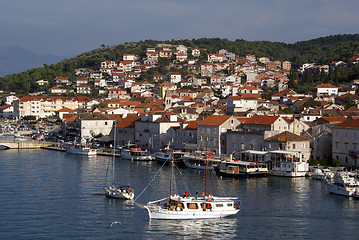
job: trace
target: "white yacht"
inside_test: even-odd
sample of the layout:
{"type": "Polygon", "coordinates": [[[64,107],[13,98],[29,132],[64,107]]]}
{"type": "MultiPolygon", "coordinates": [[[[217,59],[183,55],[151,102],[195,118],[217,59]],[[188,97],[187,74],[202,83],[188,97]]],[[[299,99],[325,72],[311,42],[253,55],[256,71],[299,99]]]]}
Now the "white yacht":
{"type": "Polygon", "coordinates": [[[352,177],[347,174],[343,173],[338,175],[334,182],[327,182],[327,188],[330,193],[332,193],[345,196],[353,196],[358,193],[359,187],[359,185],[358,180],[353,177],[352,177]]]}
{"type": "Polygon", "coordinates": [[[313,179],[320,180],[324,180],[329,179],[329,180],[334,178],[334,174],[328,169],[325,169],[313,168],[311,176],[313,179]]]}
{"type": "Polygon", "coordinates": [[[92,155],[96,155],[97,153],[96,149],[90,148],[90,147],[83,144],[75,143],[73,144],[67,145],[65,148],[67,153],[74,154],[82,155],[86,155],[90,156],[92,155]]]}
{"type": "Polygon", "coordinates": [[[149,161],[153,159],[150,153],[151,152],[149,152],[140,148],[134,147],[123,147],[121,150],[121,156],[123,159],[141,161],[149,161]]]}
{"type": "Polygon", "coordinates": [[[167,198],[155,201],[150,202],[144,206],[147,210],[149,214],[149,218],[152,219],[181,220],[179,219],[201,219],[218,218],[225,217],[236,214],[240,211],[240,201],[238,198],[226,197],[213,197],[212,195],[196,197],[192,197],[175,195],[172,195],[167,198]],[[166,202],[162,205],[160,203],[164,201],[166,202]]]}
{"type": "Polygon", "coordinates": [[[200,197],[197,191],[195,198],[188,195],[187,191],[181,196],[177,194],[172,194],[173,170],[174,162],[172,158],[170,161],[171,165],[171,172],[169,185],[170,187],[169,196],[159,200],[147,202],[147,205],[142,206],[147,209],[150,219],[180,220],[183,219],[200,219],[219,218],[237,214],[240,210],[240,200],[235,197],[215,197],[210,194],[207,195],[206,185],[207,179],[207,170],[205,173],[205,187],[200,197]]]}

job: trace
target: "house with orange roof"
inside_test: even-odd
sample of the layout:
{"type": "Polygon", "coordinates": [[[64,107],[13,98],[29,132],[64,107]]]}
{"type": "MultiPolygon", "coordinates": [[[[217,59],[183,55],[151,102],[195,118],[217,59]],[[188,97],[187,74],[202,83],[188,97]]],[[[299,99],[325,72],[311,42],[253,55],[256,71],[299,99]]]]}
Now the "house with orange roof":
{"type": "Polygon", "coordinates": [[[65,89],[60,88],[56,86],[53,87],[49,89],[50,91],[50,93],[55,94],[61,94],[66,93],[67,90],[65,89]]]}
{"type": "MultiPolygon", "coordinates": [[[[116,123],[116,145],[120,146],[124,146],[129,143],[135,143],[135,122],[141,120],[141,116],[127,115],[129,116],[127,116],[116,123]]],[[[113,133],[114,129],[113,129],[110,135],[113,136],[113,133]]]]}
{"type": "Polygon", "coordinates": [[[289,125],[287,121],[281,117],[279,116],[275,116],[257,115],[253,115],[253,116],[249,118],[244,122],[242,126],[244,130],[253,131],[261,131],[259,132],[270,131],[279,132],[286,131],[289,129],[289,125]]]}
{"type": "MultiPolygon", "coordinates": [[[[304,136],[302,136],[292,133],[288,131],[285,131],[278,134],[264,139],[265,144],[265,148],[267,151],[284,150],[282,151],[296,152],[300,153],[301,157],[301,162],[306,162],[310,159],[311,153],[310,143],[310,139],[304,136]]],[[[309,169],[309,165],[305,166],[307,167],[306,171],[310,170],[309,169]]],[[[300,161],[299,158],[298,161],[300,161]]]]}
{"type": "Polygon", "coordinates": [[[14,116],[14,107],[12,105],[8,104],[1,106],[0,107],[0,118],[13,118],[14,116]]]}
{"type": "Polygon", "coordinates": [[[338,159],[343,166],[354,168],[358,168],[359,166],[359,120],[355,119],[349,119],[337,124],[332,127],[333,132],[332,135],[332,157],[338,159]]]}
{"type": "Polygon", "coordinates": [[[182,150],[193,152],[197,150],[197,133],[198,121],[185,121],[180,124],[180,126],[174,126],[168,129],[167,134],[167,138],[169,139],[173,139],[172,144],[173,148],[182,150]]]}
{"type": "Polygon", "coordinates": [[[359,53],[357,54],[356,54],[352,57],[347,60],[348,66],[351,67],[355,65],[359,64],[359,53]]]}
{"type": "Polygon", "coordinates": [[[56,115],[55,111],[59,110],[65,107],[72,109],[85,110],[87,109],[86,105],[91,99],[87,97],[83,96],[71,97],[64,97],[60,96],[54,97],[44,96],[40,97],[30,96],[25,96],[14,102],[14,116],[20,119],[24,116],[34,116],[37,118],[43,118],[56,115]]]}
{"type": "Polygon", "coordinates": [[[338,96],[338,87],[335,86],[331,84],[320,84],[315,87],[316,91],[314,92],[316,97],[319,97],[326,94],[330,96],[338,96]]]}
{"type": "Polygon", "coordinates": [[[167,135],[169,128],[174,127],[180,127],[180,122],[176,114],[169,112],[154,112],[141,115],[141,120],[135,122],[135,144],[148,149],[152,151],[158,151],[174,141],[176,139],[170,139],[167,135]]]}
{"type": "Polygon", "coordinates": [[[226,150],[226,143],[227,145],[225,134],[227,131],[232,130],[238,127],[240,123],[238,119],[230,115],[212,115],[207,117],[203,120],[198,123],[197,134],[197,141],[198,149],[204,151],[212,151],[218,154],[223,154],[227,153],[226,150]]]}
{"type": "Polygon", "coordinates": [[[166,79],[166,75],[163,75],[157,72],[158,73],[155,73],[149,76],[149,80],[154,81],[152,82],[157,82],[164,81],[166,79]]]}
{"type": "Polygon", "coordinates": [[[63,107],[62,109],[55,111],[57,117],[62,120],[64,119],[64,115],[68,115],[70,114],[74,115],[77,114],[77,111],[69,108],[63,107]]]}

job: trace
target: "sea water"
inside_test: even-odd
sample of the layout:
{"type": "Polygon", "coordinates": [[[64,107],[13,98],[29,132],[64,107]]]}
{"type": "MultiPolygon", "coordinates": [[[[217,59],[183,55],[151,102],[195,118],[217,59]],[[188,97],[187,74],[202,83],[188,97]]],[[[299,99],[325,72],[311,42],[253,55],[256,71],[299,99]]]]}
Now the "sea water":
{"type": "MultiPolygon", "coordinates": [[[[88,157],[47,150],[1,150],[0,155],[0,239],[211,239],[358,239],[359,207],[359,200],[331,194],[327,190],[324,182],[305,178],[287,178],[270,176],[262,178],[235,179],[218,177],[212,171],[207,174],[207,193],[218,196],[229,196],[238,197],[241,201],[241,210],[236,216],[220,219],[168,221],[169,220],[149,220],[147,210],[129,201],[109,199],[105,196],[102,187],[106,184],[105,179],[107,175],[107,183],[111,182],[108,170],[112,158],[103,156],[88,157]]],[[[115,173],[115,181],[124,185],[131,184],[136,198],[156,174],[162,165],[155,162],[139,162],[116,159],[115,173]]],[[[203,171],[183,168],[175,168],[176,184],[173,191],[183,194],[185,190],[191,195],[204,191],[205,181],[203,171]]],[[[169,192],[170,166],[164,166],[157,176],[144,192],[136,201],[142,204],[168,196],[169,192]]]]}

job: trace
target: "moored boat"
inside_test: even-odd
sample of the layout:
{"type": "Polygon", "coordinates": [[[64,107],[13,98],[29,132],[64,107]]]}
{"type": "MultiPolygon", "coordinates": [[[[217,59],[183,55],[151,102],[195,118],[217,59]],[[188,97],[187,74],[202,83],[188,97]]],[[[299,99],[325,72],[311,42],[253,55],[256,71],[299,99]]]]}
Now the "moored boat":
{"type": "Polygon", "coordinates": [[[162,163],[167,161],[168,162],[173,161],[175,164],[180,165],[184,165],[183,160],[186,155],[188,155],[188,153],[171,149],[167,148],[163,150],[154,154],[156,161],[161,162],[163,162],[162,163]]]}
{"type": "Polygon", "coordinates": [[[221,159],[220,157],[212,156],[215,154],[211,152],[203,152],[205,153],[195,154],[193,155],[189,154],[184,156],[183,161],[186,167],[194,169],[205,170],[207,167],[208,169],[209,170],[214,170],[214,166],[218,165],[221,161],[221,159]]]}
{"type": "Polygon", "coordinates": [[[96,149],[90,148],[90,147],[83,144],[74,143],[74,144],[67,145],[65,148],[67,153],[74,154],[82,155],[86,155],[90,156],[92,155],[96,155],[97,153],[96,149]]]}
{"type": "Polygon", "coordinates": [[[149,161],[153,159],[151,153],[148,151],[140,149],[142,148],[132,147],[128,147],[126,146],[121,148],[121,156],[123,159],[141,161],[149,161]]]}
{"type": "Polygon", "coordinates": [[[114,124],[115,128],[114,133],[114,139],[113,144],[114,146],[112,150],[112,184],[110,185],[105,185],[103,188],[105,192],[105,195],[110,198],[121,199],[132,200],[134,197],[134,192],[130,185],[124,186],[119,185],[115,184],[115,163],[116,155],[115,157],[116,141],[116,124],[114,124]]]}
{"type": "Polygon", "coordinates": [[[214,167],[215,170],[217,174],[221,176],[238,178],[241,177],[262,177],[267,175],[268,171],[267,164],[259,162],[242,161],[238,160],[225,160],[227,161],[222,161],[219,165],[214,167]]]}
{"type": "Polygon", "coordinates": [[[269,174],[274,176],[293,177],[305,177],[309,169],[309,164],[302,159],[302,153],[298,151],[275,150],[269,152],[270,156],[269,174]]]}
{"type": "Polygon", "coordinates": [[[207,195],[207,170],[205,173],[205,186],[204,191],[199,197],[197,190],[194,198],[188,195],[187,190],[183,196],[176,194],[172,194],[173,170],[174,160],[173,162],[173,154],[170,161],[171,165],[170,186],[169,196],[159,200],[147,202],[147,205],[141,205],[147,209],[150,219],[178,220],[189,219],[205,219],[225,217],[236,214],[240,211],[240,200],[235,197],[215,197],[210,194],[207,195]]]}
{"type": "Polygon", "coordinates": [[[342,173],[337,176],[337,178],[332,182],[327,182],[327,188],[330,193],[346,196],[353,196],[358,194],[359,189],[359,185],[358,180],[353,177],[349,176],[348,174],[342,173]]]}
{"type": "Polygon", "coordinates": [[[167,198],[156,201],[149,202],[148,204],[144,206],[147,210],[149,214],[149,218],[152,219],[178,220],[185,219],[199,219],[220,218],[228,216],[237,214],[240,210],[240,201],[238,198],[226,197],[213,197],[212,195],[196,197],[192,197],[175,195],[172,195],[167,198]],[[161,204],[164,200],[165,204],[161,204]]]}

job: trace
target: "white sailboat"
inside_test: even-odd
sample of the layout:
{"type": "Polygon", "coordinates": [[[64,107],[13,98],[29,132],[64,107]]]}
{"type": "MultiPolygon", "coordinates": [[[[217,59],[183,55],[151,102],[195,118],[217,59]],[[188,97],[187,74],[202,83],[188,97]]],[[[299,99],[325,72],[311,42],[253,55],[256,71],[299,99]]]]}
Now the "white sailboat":
{"type": "Polygon", "coordinates": [[[116,185],[114,180],[115,176],[115,156],[116,136],[116,125],[115,123],[114,140],[113,154],[112,163],[112,184],[104,187],[105,194],[107,197],[119,199],[123,199],[132,200],[134,197],[134,192],[130,185],[126,186],[122,186],[116,185]]]}
{"type": "MultiPolygon", "coordinates": [[[[197,192],[195,197],[188,196],[187,191],[181,196],[177,194],[172,194],[173,159],[171,159],[170,193],[168,197],[159,200],[147,202],[149,203],[143,206],[148,210],[149,218],[152,219],[178,220],[183,219],[200,219],[219,218],[237,214],[240,210],[240,200],[235,197],[215,197],[210,194],[207,195],[206,188],[207,182],[205,179],[205,190],[199,197],[197,192]]],[[[207,177],[207,170],[206,172],[206,179],[207,177]]]]}

